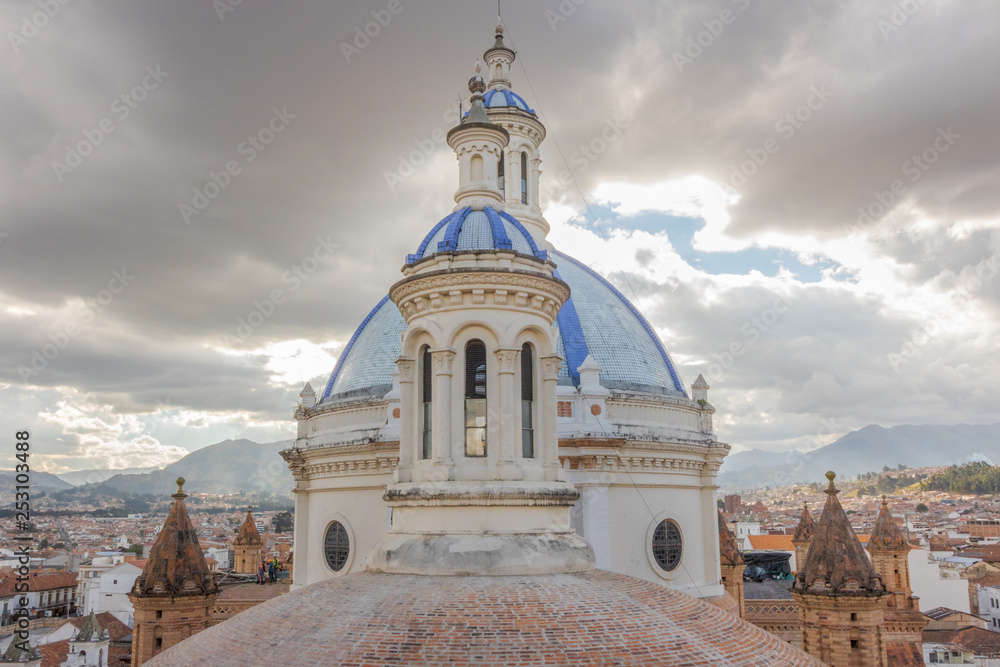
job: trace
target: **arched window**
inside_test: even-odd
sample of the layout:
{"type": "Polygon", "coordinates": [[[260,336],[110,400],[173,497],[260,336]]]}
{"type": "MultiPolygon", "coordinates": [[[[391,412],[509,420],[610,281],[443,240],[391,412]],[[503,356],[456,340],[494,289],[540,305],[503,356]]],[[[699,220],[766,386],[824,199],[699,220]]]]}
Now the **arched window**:
{"type": "Polygon", "coordinates": [[[495,74],[494,78],[498,79],[502,78],[502,67],[500,63],[497,63],[495,67],[495,74]]]}
{"type": "Polygon", "coordinates": [[[484,172],[483,159],[481,155],[476,154],[471,157],[470,165],[471,173],[471,182],[477,182],[482,181],[484,176],[484,172]]]}
{"type": "Polygon", "coordinates": [[[505,177],[504,156],[502,152],[498,160],[497,168],[498,178],[497,182],[498,184],[498,189],[500,190],[502,197],[505,195],[505,177]]]}
{"type": "Polygon", "coordinates": [[[521,406],[522,458],[534,458],[533,400],[534,383],[532,350],[530,345],[526,343],[521,348],[521,406]]]}
{"type": "Polygon", "coordinates": [[[465,354],[465,414],[466,436],[466,455],[472,457],[486,456],[487,398],[486,347],[482,341],[472,340],[466,345],[465,354]]]}
{"type": "Polygon", "coordinates": [[[528,166],[527,153],[522,151],[521,156],[521,204],[527,204],[528,200],[527,189],[528,169],[527,164],[528,166]]]}
{"type": "Polygon", "coordinates": [[[105,667],[103,649],[99,649],[98,658],[98,667],[105,667]]]}
{"type": "Polygon", "coordinates": [[[422,369],[421,376],[421,391],[422,413],[421,431],[422,435],[421,448],[421,459],[431,459],[432,445],[432,357],[428,346],[424,346],[421,358],[422,369]]]}

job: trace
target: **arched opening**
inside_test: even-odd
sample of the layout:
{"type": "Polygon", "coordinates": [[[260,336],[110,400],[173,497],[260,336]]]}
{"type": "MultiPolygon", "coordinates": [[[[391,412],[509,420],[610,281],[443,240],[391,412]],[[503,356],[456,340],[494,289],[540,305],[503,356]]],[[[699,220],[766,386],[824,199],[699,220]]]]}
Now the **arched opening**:
{"type": "Polygon", "coordinates": [[[505,196],[505,170],[503,153],[502,152],[498,160],[497,169],[498,176],[497,183],[502,196],[505,196]]]}
{"type": "Polygon", "coordinates": [[[484,173],[483,159],[481,155],[477,154],[471,157],[470,165],[471,173],[471,182],[477,182],[482,181],[484,173]]]}
{"type": "Polygon", "coordinates": [[[533,420],[534,404],[533,396],[534,390],[534,381],[532,347],[526,343],[521,348],[521,420],[522,450],[522,458],[534,458],[535,454],[533,420]]]}
{"type": "Polygon", "coordinates": [[[495,64],[495,69],[494,78],[498,79],[502,78],[502,67],[500,63],[495,64]]]}
{"type": "Polygon", "coordinates": [[[428,346],[424,346],[421,358],[421,401],[422,405],[421,416],[421,459],[431,459],[432,445],[432,357],[428,346]]]}
{"type": "Polygon", "coordinates": [[[475,457],[486,457],[487,405],[487,394],[486,349],[484,343],[479,340],[472,340],[466,345],[465,354],[465,404],[466,456],[475,457]]]}
{"type": "Polygon", "coordinates": [[[528,200],[527,188],[528,170],[528,161],[526,152],[521,152],[521,184],[520,182],[521,190],[521,204],[527,204],[528,200]]]}

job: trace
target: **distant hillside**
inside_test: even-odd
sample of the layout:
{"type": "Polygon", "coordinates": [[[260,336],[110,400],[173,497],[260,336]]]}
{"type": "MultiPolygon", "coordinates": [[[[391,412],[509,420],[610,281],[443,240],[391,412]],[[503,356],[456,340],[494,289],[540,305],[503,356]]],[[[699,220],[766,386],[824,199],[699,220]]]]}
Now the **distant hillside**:
{"type": "Polygon", "coordinates": [[[287,465],[277,452],[290,447],[290,441],[261,444],[242,439],[225,441],[199,449],[162,469],[143,474],[118,474],[104,482],[107,486],[126,492],[138,494],[149,493],[160,495],[173,493],[176,489],[175,478],[182,477],[186,478],[185,491],[224,494],[241,492],[264,491],[288,495],[295,484],[287,465]]]}
{"type": "MultiPolygon", "coordinates": [[[[30,484],[33,489],[56,490],[61,490],[69,488],[72,486],[55,475],[49,473],[33,470],[29,474],[30,480],[30,484]]],[[[0,491],[13,493],[13,488],[16,483],[16,473],[12,470],[0,470],[0,491]]]]}
{"type": "Polygon", "coordinates": [[[841,477],[853,477],[861,473],[880,470],[885,466],[896,467],[899,463],[911,468],[929,466],[958,465],[979,460],[1000,464],[1000,424],[978,426],[960,425],[948,426],[926,425],[905,425],[888,428],[872,425],[847,434],[831,444],[807,453],[796,452],[776,453],[757,450],[739,453],[727,458],[720,471],[719,484],[729,489],[778,486],[794,482],[822,482],[826,471],[833,470],[841,477]]]}
{"type": "Polygon", "coordinates": [[[118,474],[141,474],[159,470],[157,467],[145,467],[147,468],[111,469],[88,469],[56,474],[57,477],[73,486],[79,486],[85,484],[98,484],[105,481],[118,474]]]}

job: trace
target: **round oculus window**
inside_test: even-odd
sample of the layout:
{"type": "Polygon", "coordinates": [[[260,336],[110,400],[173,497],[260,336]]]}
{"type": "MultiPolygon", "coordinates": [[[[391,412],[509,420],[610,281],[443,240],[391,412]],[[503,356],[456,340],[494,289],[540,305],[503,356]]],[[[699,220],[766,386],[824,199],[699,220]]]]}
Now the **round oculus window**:
{"type": "Polygon", "coordinates": [[[338,572],[342,570],[347,562],[350,552],[350,541],[347,530],[340,522],[333,521],[327,529],[324,541],[324,552],[327,563],[331,569],[338,572]]]}
{"type": "Polygon", "coordinates": [[[669,572],[675,570],[680,563],[682,552],[682,539],[679,527],[673,520],[663,520],[657,526],[652,537],[652,554],[658,566],[665,571],[669,572]]]}

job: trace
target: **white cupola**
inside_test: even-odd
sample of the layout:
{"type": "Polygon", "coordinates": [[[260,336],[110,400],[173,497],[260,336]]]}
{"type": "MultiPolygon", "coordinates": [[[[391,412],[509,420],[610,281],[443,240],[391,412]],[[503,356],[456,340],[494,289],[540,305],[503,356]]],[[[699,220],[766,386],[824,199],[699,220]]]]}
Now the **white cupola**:
{"type": "Polygon", "coordinates": [[[468,207],[474,210],[482,210],[487,206],[498,206],[503,199],[498,184],[498,165],[502,150],[507,146],[509,139],[508,132],[492,122],[485,112],[483,92],[487,89],[481,74],[481,65],[477,60],[474,75],[469,81],[469,89],[472,93],[470,112],[447,135],[448,144],[455,151],[459,164],[459,187],[454,196],[456,204],[455,211],[468,207]]]}

